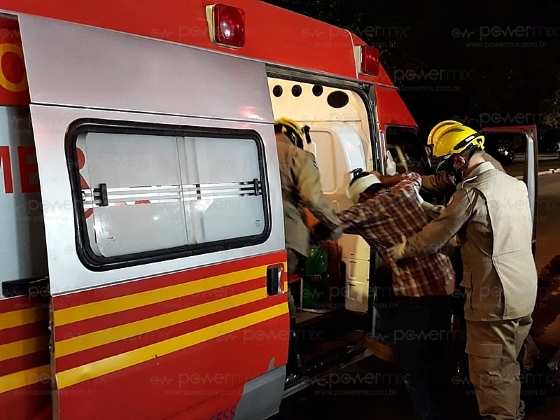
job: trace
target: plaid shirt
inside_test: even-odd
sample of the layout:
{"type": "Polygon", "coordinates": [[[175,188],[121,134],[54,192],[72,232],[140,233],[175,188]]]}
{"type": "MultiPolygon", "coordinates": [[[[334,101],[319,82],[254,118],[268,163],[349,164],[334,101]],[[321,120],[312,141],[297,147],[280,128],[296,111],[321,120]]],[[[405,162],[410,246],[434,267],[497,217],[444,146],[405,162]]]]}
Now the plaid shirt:
{"type": "Polygon", "coordinates": [[[355,205],[340,216],[344,230],[359,234],[372,246],[378,249],[393,273],[393,289],[396,296],[402,296],[413,297],[446,295],[452,293],[455,279],[454,271],[448,257],[440,253],[404,259],[398,262],[388,256],[386,250],[401,242],[403,237],[409,237],[421,231],[428,223],[428,219],[421,205],[422,203],[419,193],[422,183],[422,179],[420,175],[413,173],[390,189],[380,191],[374,196],[355,205]]]}

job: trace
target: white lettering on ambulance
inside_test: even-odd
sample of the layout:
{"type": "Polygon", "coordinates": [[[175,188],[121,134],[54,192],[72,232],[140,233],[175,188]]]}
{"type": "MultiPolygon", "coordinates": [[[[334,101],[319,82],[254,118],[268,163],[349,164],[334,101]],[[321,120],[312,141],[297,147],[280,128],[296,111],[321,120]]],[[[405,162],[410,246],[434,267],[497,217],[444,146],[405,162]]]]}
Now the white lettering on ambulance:
{"type": "Polygon", "coordinates": [[[11,163],[9,146],[0,146],[0,167],[3,173],[4,187],[4,192],[8,194],[13,193],[13,183],[11,163]]]}
{"type": "MultiPolygon", "coordinates": [[[[17,151],[20,180],[20,191],[23,193],[34,193],[39,192],[38,172],[38,168],[36,160],[35,148],[32,146],[18,146],[17,151]]],[[[14,193],[13,176],[10,147],[8,146],[0,146],[0,169],[3,174],[3,179],[4,193],[9,194],[14,193]]]]}

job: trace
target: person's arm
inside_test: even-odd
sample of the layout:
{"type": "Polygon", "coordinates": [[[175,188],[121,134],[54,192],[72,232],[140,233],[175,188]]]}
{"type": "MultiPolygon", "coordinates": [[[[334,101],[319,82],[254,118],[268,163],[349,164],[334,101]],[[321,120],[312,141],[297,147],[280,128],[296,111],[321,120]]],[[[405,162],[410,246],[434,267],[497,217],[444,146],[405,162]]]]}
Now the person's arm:
{"type": "Polygon", "coordinates": [[[441,213],[439,217],[424,227],[421,232],[407,239],[402,243],[394,247],[390,252],[394,258],[399,259],[419,255],[427,255],[436,253],[448,243],[459,231],[472,215],[477,197],[473,193],[469,193],[464,190],[458,190],[453,196],[451,202],[441,213]]]}
{"type": "Polygon", "coordinates": [[[436,193],[442,193],[447,192],[455,188],[455,183],[453,178],[447,173],[442,170],[434,175],[427,175],[422,177],[422,188],[429,192],[436,193]]]}
{"type": "Polygon", "coordinates": [[[383,184],[388,187],[392,187],[392,186],[396,185],[405,179],[406,179],[406,175],[391,175],[393,176],[387,175],[378,175],[378,177],[383,184]]]}
{"type": "MultiPolygon", "coordinates": [[[[438,218],[445,206],[435,205],[425,201],[420,194],[420,191],[423,185],[424,179],[425,178],[416,173],[412,172],[408,174],[400,177],[400,182],[395,185],[392,191],[396,191],[403,190],[413,188],[417,195],[418,200],[420,203],[424,212],[431,221],[438,218]]],[[[397,178],[396,176],[391,178],[397,178]]]]}
{"type": "Polygon", "coordinates": [[[410,190],[412,187],[418,195],[421,201],[419,194],[422,184],[422,177],[418,174],[414,172],[407,173],[409,174],[399,176],[391,177],[389,178],[394,178],[394,181],[397,181],[397,178],[401,178],[391,187],[391,191],[398,194],[398,193],[410,190]]]}
{"type": "Polygon", "coordinates": [[[439,217],[424,227],[422,231],[408,239],[405,251],[405,255],[409,256],[421,254],[425,255],[435,253],[447,244],[459,231],[472,215],[476,201],[476,197],[464,190],[459,190],[453,196],[451,202],[441,213],[439,217]]]}
{"type": "Polygon", "coordinates": [[[360,234],[361,229],[362,230],[366,223],[371,222],[365,209],[365,206],[369,205],[368,201],[360,203],[354,205],[350,208],[339,214],[339,218],[341,223],[340,227],[344,233],[355,234],[360,234]]]}

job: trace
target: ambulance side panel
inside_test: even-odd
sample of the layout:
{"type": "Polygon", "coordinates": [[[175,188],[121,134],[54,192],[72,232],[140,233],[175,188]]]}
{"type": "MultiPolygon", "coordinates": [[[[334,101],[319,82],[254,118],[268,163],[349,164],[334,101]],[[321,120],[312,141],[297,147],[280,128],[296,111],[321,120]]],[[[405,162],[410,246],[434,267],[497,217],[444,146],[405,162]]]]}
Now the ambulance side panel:
{"type": "Polygon", "coordinates": [[[43,198],[46,236],[52,301],[53,356],[52,361],[56,418],[89,418],[148,419],[156,418],[193,419],[265,418],[278,410],[283,388],[288,349],[289,321],[284,269],[285,260],[281,196],[271,107],[263,64],[183,46],[29,16],[19,16],[32,102],[31,109],[43,198]]]}

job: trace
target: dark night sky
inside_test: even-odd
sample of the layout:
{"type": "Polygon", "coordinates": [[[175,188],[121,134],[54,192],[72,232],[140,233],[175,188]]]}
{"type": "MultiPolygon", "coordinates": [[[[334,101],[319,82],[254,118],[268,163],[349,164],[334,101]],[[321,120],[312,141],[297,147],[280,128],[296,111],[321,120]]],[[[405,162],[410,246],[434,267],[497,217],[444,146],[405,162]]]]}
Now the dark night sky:
{"type": "Polygon", "coordinates": [[[560,127],[560,2],[553,0],[530,2],[499,1],[473,2],[453,2],[438,0],[419,2],[396,0],[308,0],[272,0],[268,2],[350,29],[368,42],[380,48],[384,65],[424,131],[440,119],[457,118],[476,126],[536,123],[560,127]]]}

